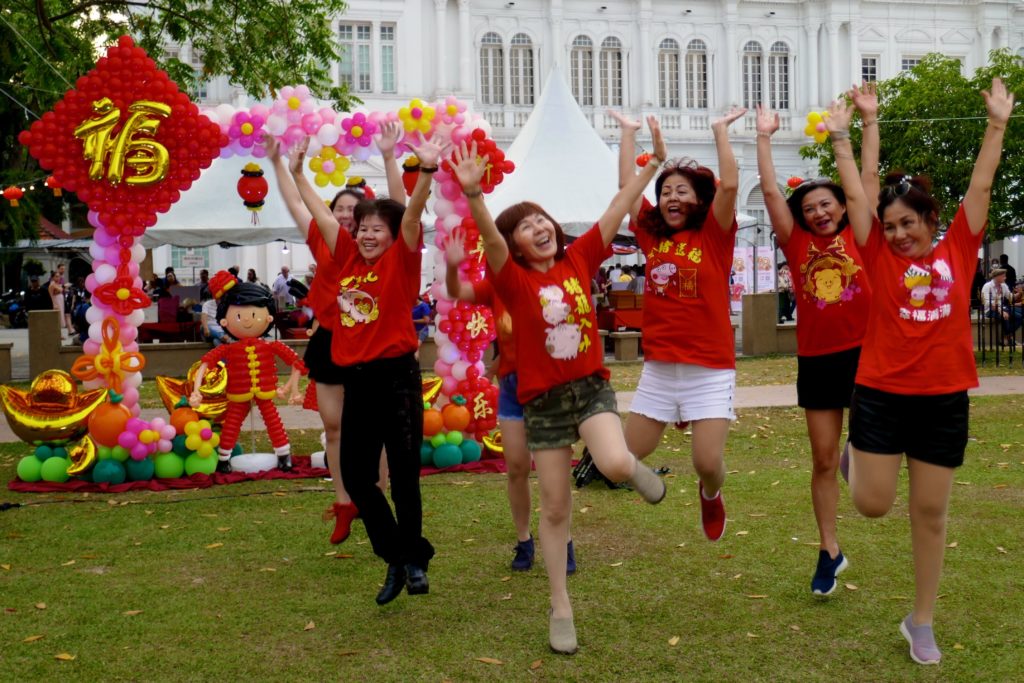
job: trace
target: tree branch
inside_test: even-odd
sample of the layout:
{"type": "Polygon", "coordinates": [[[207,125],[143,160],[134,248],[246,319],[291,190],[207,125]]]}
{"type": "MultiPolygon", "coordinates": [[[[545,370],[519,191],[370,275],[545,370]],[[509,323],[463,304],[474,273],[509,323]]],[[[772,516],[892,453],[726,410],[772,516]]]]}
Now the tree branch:
{"type": "Polygon", "coordinates": [[[159,11],[181,19],[196,28],[202,28],[202,24],[193,20],[190,16],[160,5],[149,2],[141,2],[125,0],[87,0],[62,13],[49,18],[49,22],[56,22],[76,15],[89,8],[102,6],[119,5],[143,7],[159,11]]]}

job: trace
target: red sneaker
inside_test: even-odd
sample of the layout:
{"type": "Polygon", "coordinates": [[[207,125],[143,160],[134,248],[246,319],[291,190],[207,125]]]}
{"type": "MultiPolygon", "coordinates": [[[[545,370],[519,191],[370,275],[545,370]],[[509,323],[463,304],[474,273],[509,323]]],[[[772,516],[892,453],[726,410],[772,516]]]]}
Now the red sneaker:
{"type": "Polygon", "coordinates": [[[355,505],[351,503],[346,504],[342,504],[335,502],[324,514],[325,520],[333,516],[335,519],[335,526],[329,541],[333,544],[340,544],[350,536],[352,520],[358,515],[358,511],[355,505]]]}
{"type": "Polygon", "coordinates": [[[721,491],[719,491],[715,498],[710,500],[706,499],[703,493],[703,485],[701,482],[700,487],[701,520],[704,532],[707,538],[712,541],[717,541],[723,536],[726,524],[726,515],[721,491]]]}

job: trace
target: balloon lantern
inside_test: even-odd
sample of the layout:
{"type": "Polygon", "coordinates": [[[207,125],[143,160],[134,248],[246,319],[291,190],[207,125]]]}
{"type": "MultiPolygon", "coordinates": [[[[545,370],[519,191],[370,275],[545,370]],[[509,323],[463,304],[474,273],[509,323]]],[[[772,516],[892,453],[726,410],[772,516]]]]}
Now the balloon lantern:
{"type": "Polygon", "coordinates": [[[59,183],[55,177],[51,175],[46,178],[45,183],[46,187],[51,189],[55,197],[62,197],[62,189],[59,183]]]}
{"type": "Polygon", "coordinates": [[[650,154],[645,152],[637,156],[635,162],[637,166],[642,167],[646,167],[652,158],[650,154]]]}
{"type": "Polygon", "coordinates": [[[8,186],[3,192],[3,197],[10,202],[12,207],[18,207],[18,201],[24,196],[24,192],[18,186],[8,186]]]}
{"type": "Polygon", "coordinates": [[[259,223],[257,214],[262,208],[269,188],[262,169],[258,164],[250,162],[242,170],[242,175],[237,184],[237,190],[245,205],[252,213],[252,222],[255,225],[259,223]]]}

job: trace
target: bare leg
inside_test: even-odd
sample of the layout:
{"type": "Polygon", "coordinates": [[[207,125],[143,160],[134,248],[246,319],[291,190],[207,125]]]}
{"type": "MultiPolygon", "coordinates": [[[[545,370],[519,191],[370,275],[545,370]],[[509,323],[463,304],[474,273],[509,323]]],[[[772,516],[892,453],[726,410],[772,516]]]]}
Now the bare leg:
{"type": "Polygon", "coordinates": [[[595,464],[604,476],[615,483],[629,480],[634,474],[637,462],[628,450],[624,437],[620,418],[616,413],[605,412],[591,416],[580,424],[579,431],[589,450],[595,464]]]}
{"type": "Polygon", "coordinates": [[[725,477],[724,450],[729,428],[730,420],[723,418],[711,418],[693,421],[692,426],[692,463],[702,483],[705,497],[709,499],[714,498],[723,485],[725,477]]]}
{"type": "Polygon", "coordinates": [[[535,455],[541,498],[541,511],[539,523],[539,538],[549,582],[552,616],[560,619],[572,617],[572,608],[567,591],[566,580],[567,547],[571,517],[570,464],[572,449],[567,447],[537,451],[535,455]]]}
{"type": "Polygon", "coordinates": [[[341,422],[343,408],[344,390],[343,385],[327,385],[317,382],[316,387],[317,404],[323,423],[326,439],[325,458],[335,492],[337,503],[342,504],[349,504],[351,500],[344,487],[340,471],[340,456],[341,422]]]}
{"type": "Polygon", "coordinates": [[[379,476],[377,485],[380,490],[386,494],[387,492],[389,480],[389,473],[386,448],[382,448],[379,466],[379,476]]]}
{"type": "Polygon", "coordinates": [[[644,459],[657,448],[667,424],[638,413],[630,413],[625,423],[625,440],[629,450],[639,459],[644,459]]]}
{"type": "Polygon", "coordinates": [[[828,552],[830,557],[836,558],[839,551],[836,528],[836,518],[839,493],[839,487],[836,475],[839,461],[839,441],[842,431],[843,409],[832,410],[806,410],[805,414],[812,453],[812,466],[811,487],[812,501],[820,539],[820,548],[828,552]]]}
{"type": "Polygon", "coordinates": [[[947,512],[954,472],[953,468],[939,466],[908,458],[910,481],[910,497],[909,502],[916,591],[913,615],[913,625],[932,624],[934,610],[943,563],[947,512]]]}
{"type": "Polygon", "coordinates": [[[850,460],[849,483],[854,505],[861,514],[867,517],[882,517],[889,511],[895,499],[902,457],[901,455],[868,453],[858,450],[851,443],[850,450],[850,460]]]}
{"type": "Polygon", "coordinates": [[[526,433],[524,420],[500,420],[499,424],[501,431],[504,457],[507,467],[507,491],[512,519],[516,532],[518,541],[527,541],[530,537],[531,493],[529,487],[529,481],[532,459],[526,444],[526,433]]]}

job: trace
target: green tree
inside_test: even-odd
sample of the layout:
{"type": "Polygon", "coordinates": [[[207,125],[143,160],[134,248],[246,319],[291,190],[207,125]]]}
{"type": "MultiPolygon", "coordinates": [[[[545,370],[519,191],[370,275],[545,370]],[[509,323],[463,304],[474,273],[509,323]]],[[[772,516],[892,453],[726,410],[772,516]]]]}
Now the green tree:
{"type": "MultiPolygon", "coordinates": [[[[989,64],[968,77],[963,75],[960,60],[931,53],[915,68],[878,84],[881,145],[880,174],[897,171],[929,176],[933,183],[933,193],[943,208],[941,219],[946,224],[951,221],[967,189],[986,125],[986,110],[980,91],[989,87],[994,76],[1002,78],[1011,92],[1024,98],[1024,60],[1003,49],[990,53],[989,64]]],[[[1024,232],[1024,120],[1015,116],[1010,120],[1004,139],[1004,151],[993,189],[988,232],[990,240],[1024,232]]],[[[817,160],[822,174],[836,177],[834,158],[830,144],[812,145],[801,148],[803,158],[817,160]]],[[[855,148],[859,150],[861,131],[855,126],[851,133],[855,148]]]]}
{"type": "MultiPolygon", "coordinates": [[[[68,204],[38,189],[46,175],[16,141],[19,132],[29,127],[35,118],[26,109],[40,115],[49,110],[79,76],[91,69],[101,51],[127,33],[187,92],[198,86],[192,66],[164,55],[165,43],[190,44],[202,55],[203,69],[198,81],[224,76],[255,98],[271,97],[283,85],[305,83],[318,97],[330,100],[342,111],[357,102],[344,87],[334,86],[330,78],[330,66],[340,58],[340,47],[330,28],[330,18],[341,14],[346,8],[345,0],[266,0],[258,2],[227,2],[204,0],[9,0],[0,11],[0,137],[0,186],[35,180],[37,191],[26,193],[17,209],[0,200],[0,243],[8,244],[37,234],[39,212],[59,223],[68,204]]],[[[76,199],[64,193],[71,204],[76,199]]]]}

